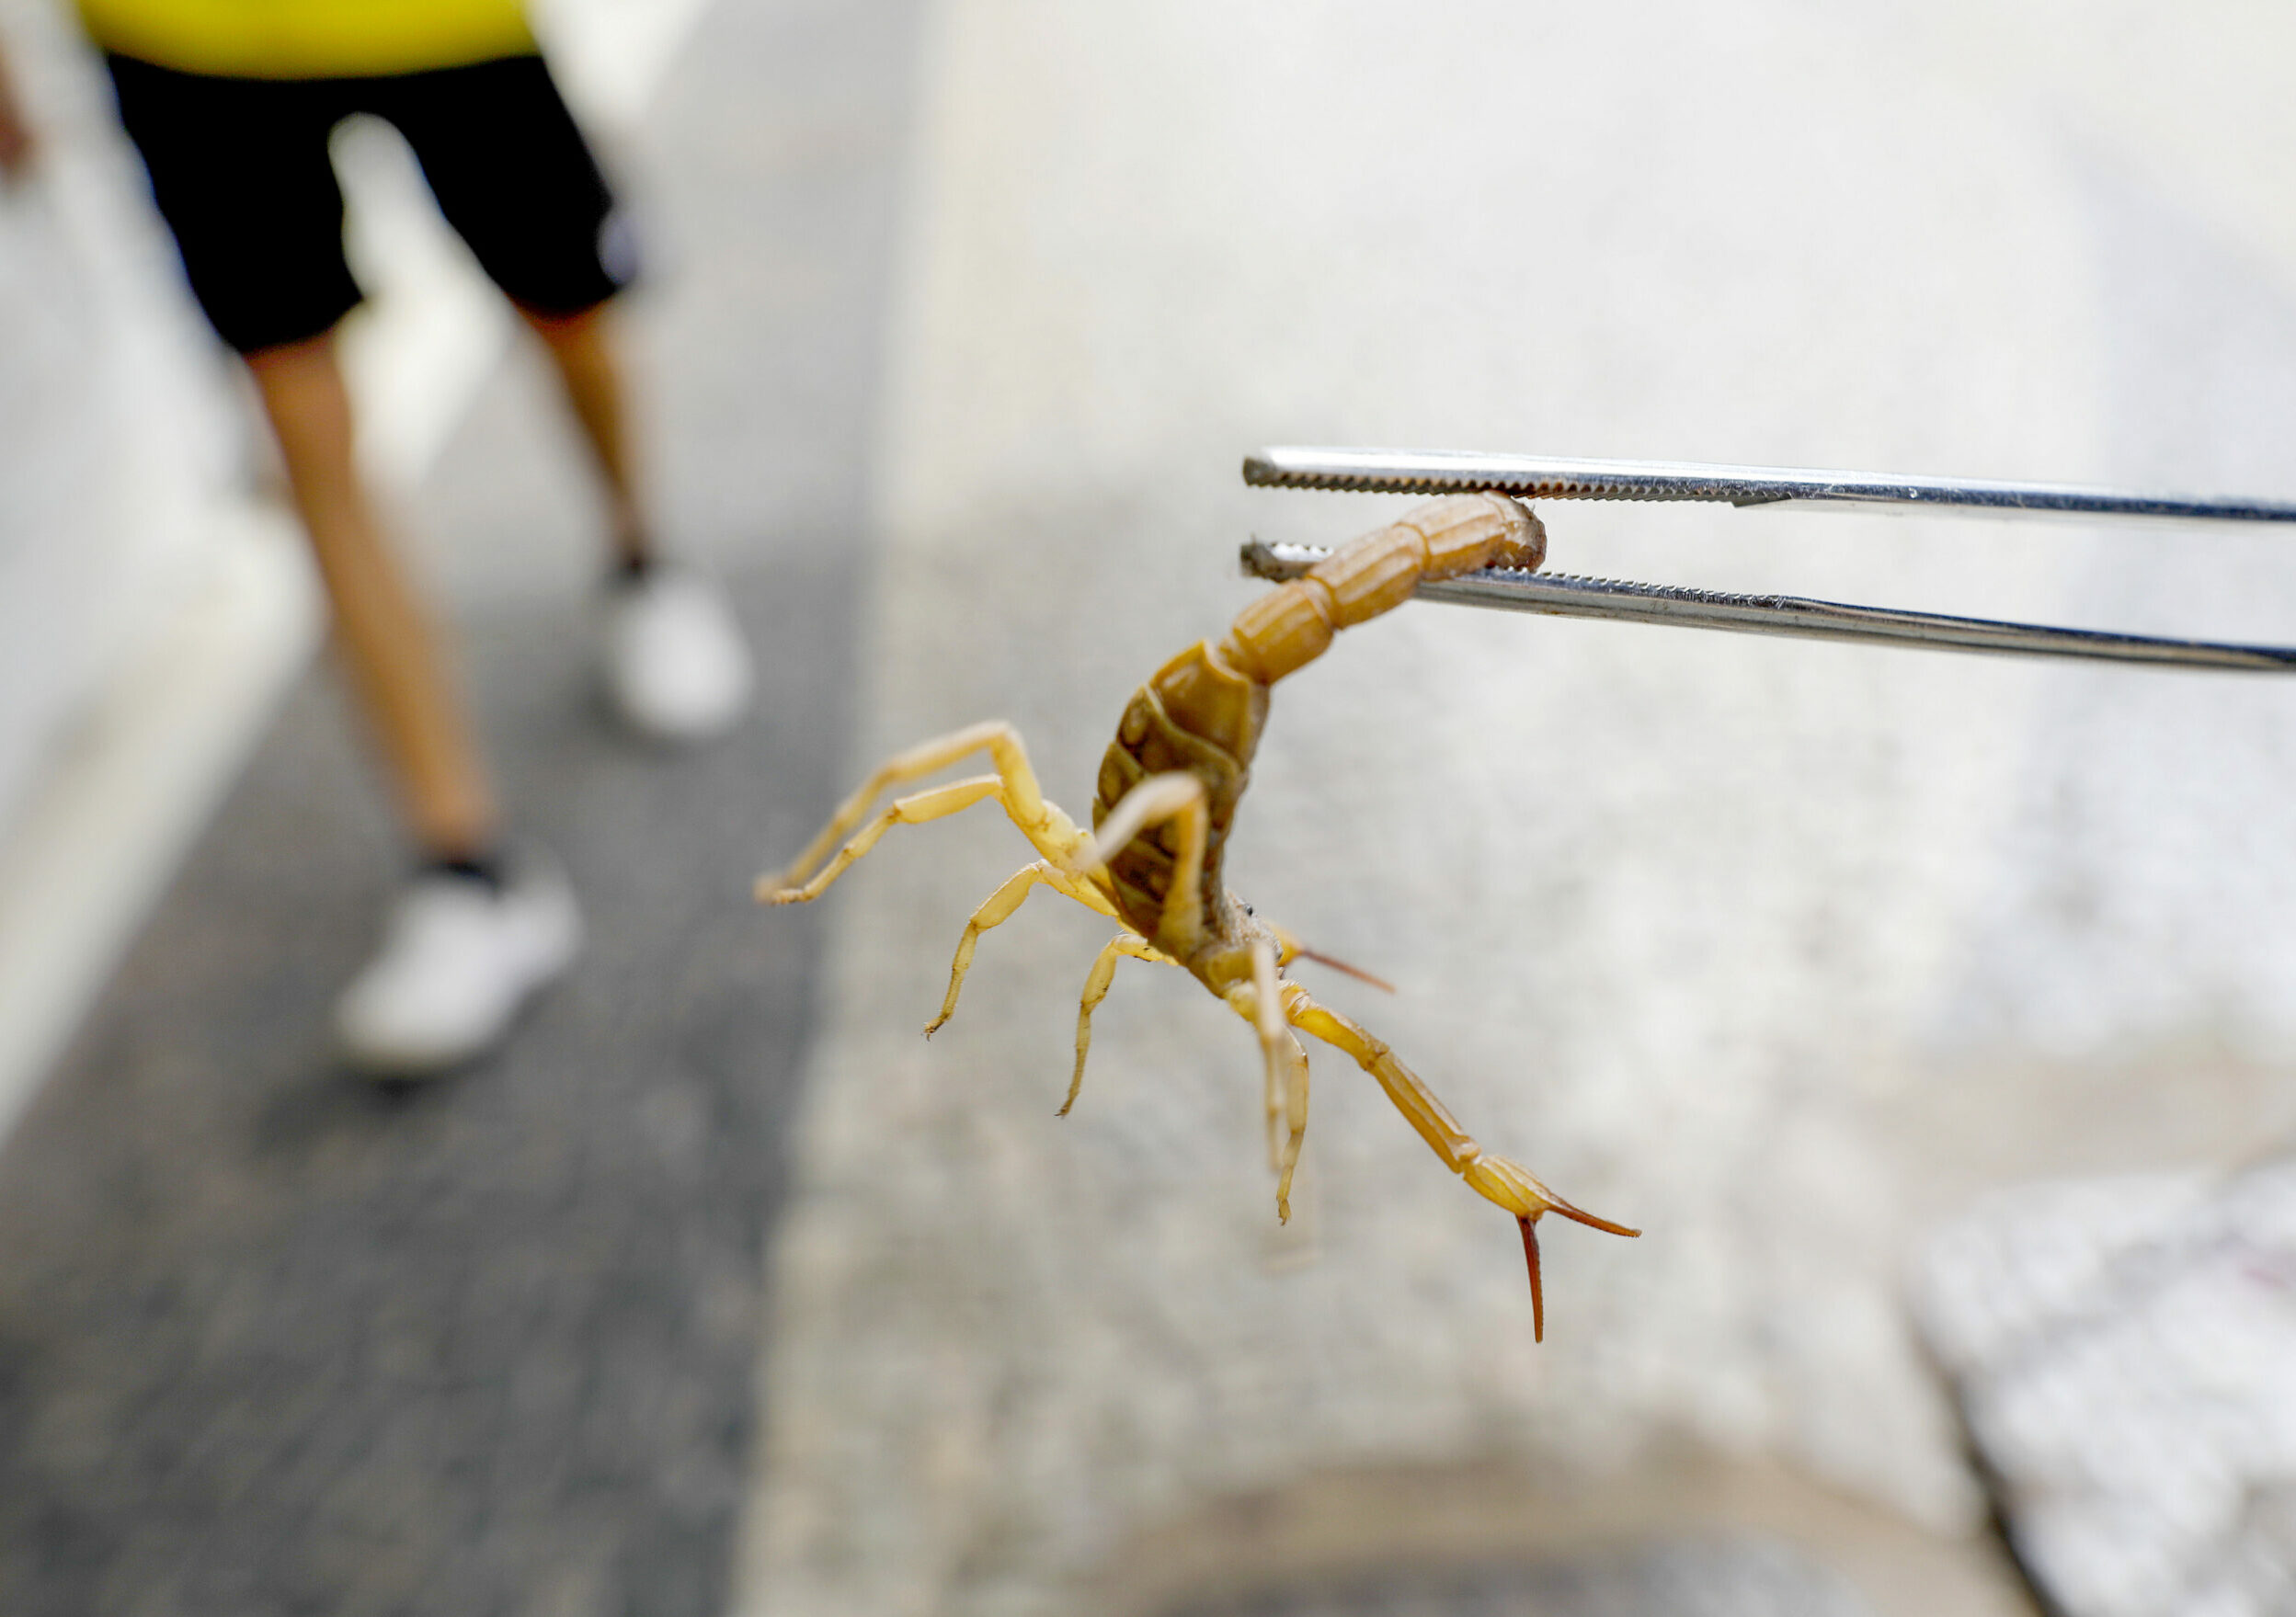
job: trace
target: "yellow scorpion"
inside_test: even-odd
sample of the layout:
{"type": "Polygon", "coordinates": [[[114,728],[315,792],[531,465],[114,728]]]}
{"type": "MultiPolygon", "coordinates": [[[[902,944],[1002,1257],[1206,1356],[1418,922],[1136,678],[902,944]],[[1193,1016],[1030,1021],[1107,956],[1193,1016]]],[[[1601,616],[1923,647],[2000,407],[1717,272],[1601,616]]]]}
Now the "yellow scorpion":
{"type": "Polygon", "coordinates": [[[1619,1236],[1639,1234],[1572,1205],[1512,1160],[1486,1153],[1388,1045],[1283,977],[1291,960],[1318,957],[1283,929],[1260,920],[1221,883],[1223,848],[1267,714],[1270,687],[1324,653],[1336,632],[1388,611],[1410,598],[1418,584],[1500,565],[1535,571],[1545,558],[1545,531],[1535,515],[1510,498],[1482,494],[1440,498],[1356,541],[1246,607],[1218,643],[1199,643],[1171,659],[1132,695],[1101,765],[1090,835],[1042,794],[1017,731],[1000,720],[975,724],[908,749],[882,764],[792,865],[758,882],[759,899],[780,905],[814,900],[896,824],[925,824],[993,797],[1043,857],[1002,883],[971,916],[954,954],[948,990],[928,1037],[952,1016],[981,933],[1011,917],[1035,886],[1045,885],[1118,922],[1123,928],[1101,951],[1086,980],[1078,1021],[1075,1072],[1059,1114],[1066,1116],[1081,1088],[1093,1011],[1107,995],[1120,957],[1181,965],[1256,1030],[1263,1055],[1268,1124],[1279,1219],[1289,1219],[1289,1193],[1308,1113],[1308,1064],[1294,1029],[1337,1047],[1369,1073],[1448,1168],[1518,1221],[1530,1275],[1536,1338],[1543,1340],[1543,1293],[1536,1221],[1549,1212],[1619,1236]],[[883,792],[985,750],[995,770],[899,797],[869,817],[883,792]]]}

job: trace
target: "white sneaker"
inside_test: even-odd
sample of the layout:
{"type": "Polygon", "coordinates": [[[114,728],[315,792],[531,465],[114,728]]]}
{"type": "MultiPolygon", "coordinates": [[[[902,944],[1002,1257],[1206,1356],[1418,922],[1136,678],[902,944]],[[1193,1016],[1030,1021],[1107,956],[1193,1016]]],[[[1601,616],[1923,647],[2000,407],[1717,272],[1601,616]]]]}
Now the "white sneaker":
{"type": "Polygon", "coordinates": [[[479,880],[443,871],[428,872],[412,881],[393,907],[380,951],[337,1000],[337,1025],[341,1049],[350,1062],[377,1076],[418,1076],[439,1073],[483,1053],[503,1039],[531,995],[562,972],[580,948],[581,924],[570,887],[559,871],[538,856],[522,857],[498,890],[479,880]]]}
{"type": "Polygon", "coordinates": [[[636,578],[615,582],[605,604],[600,648],[605,688],[618,713],[634,730],[660,741],[694,742],[722,734],[737,724],[748,709],[754,674],[747,644],[724,591],[706,576],[658,564],[636,578]]]}

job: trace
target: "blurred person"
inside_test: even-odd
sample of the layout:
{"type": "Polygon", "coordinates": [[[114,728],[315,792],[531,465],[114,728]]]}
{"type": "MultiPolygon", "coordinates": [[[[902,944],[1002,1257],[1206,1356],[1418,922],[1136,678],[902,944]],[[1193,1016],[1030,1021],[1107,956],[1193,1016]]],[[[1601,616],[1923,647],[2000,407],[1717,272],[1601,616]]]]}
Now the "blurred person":
{"type": "Polygon", "coordinates": [[[29,122],[23,113],[17,98],[13,78],[7,68],[5,52],[0,51],[0,178],[12,182],[21,177],[29,166],[32,152],[29,122]]]}
{"type": "MultiPolygon", "coordinates": [[[[507,1034],[526,999],[566,967],[579,946],[579,916],[566,880],[541,849],[510,841],[435,625],[402,568],[354,459],[352,411],[337,350],[337,325],[362,299],[343,256],[343,201],[328,156],[330,131],[353,112],[393,123],[412,147],[441,211],[547,352],[601,479],[613,551],[598,646],[605,687],[620,716],[639,733],[669,742],[701,741],[731,727],[748,709],[750,658],[722,590],[661,558],[641,496],[611,304],[635,269],[629,228],[542,59],[519,0],[78,0],[82,21],[105,54],[123,126],[143,156],[157,207],[177,240],[191,290],[218,334],[245,361],[268,421],[332,609],[336,643],[400,801],[421,862],[390,913],[379,951],[337,1002],[337,1029],[346,1055],[380,1076],[436,1073],[485,1052],[507,1034]]],[[[21,173],[33,147],[0,62],[0,165],[21,173]]]]}

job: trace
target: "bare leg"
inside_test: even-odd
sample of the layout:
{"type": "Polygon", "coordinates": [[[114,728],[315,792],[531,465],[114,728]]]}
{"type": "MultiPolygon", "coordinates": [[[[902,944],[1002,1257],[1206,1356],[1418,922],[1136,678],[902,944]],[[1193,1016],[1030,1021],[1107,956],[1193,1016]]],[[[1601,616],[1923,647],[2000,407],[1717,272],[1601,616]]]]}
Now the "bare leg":
{"type": "MultiPolygon", "coordinates": [[[[1091,840],[1057,806],[1044,799],[1017,732],[1004,721],[988,721],[924,742],[888,759],[841,805],[815,840],[788,868],[759,877],[755,891],[759,901],[778,904],[811,901],[867,850],[891,822],[887,819],[840,849],[840,844],[862,826],[876,798],[895,785],[922,777],[984,748],[990,753],[998,772],[968,803],[995,794],[1011,818],[1050,863],[1071,870],[1091,840]],[[818,864],[823,868],[808,882],[803,877],[818,864]]],[[[1113,903],[1103,912],[1114,917],[1113,903]]]]}
{"type": "Polygon", "coordinates": [[[1109,993],[1118,958],[1128,957],[1151,962],[1176,963],[1137,934],[1126,930],[1110,940],[1096,958],[1081,997],[1076,1040],[1076,1064],[1068,1091],[1057,1115],[1066,1117],[1079,1095],[1091,1042],[1091,1016],[1109,993]]]}
{"type": "Polygon", "coordinates": [[[295,504],[305,528],[332,609],[335,631],[353,687],[377,734],[392,778],[417,838],[430,851],[451,857],[478,855],[493,844],[499,831],[496,805],[438,636],[394,554],[355,466],[350,404],[330,335],[258,351],[246,357],[280,448],[295,504]]]}
{"type": "Polygon", "coordinates": [[[1543,1293],[1534,1224],[1545,1213],[1554,1212],[1581,1224],[1616,1235],[1634,1237],[1639,1232],[1588,1213],[1550,1190],[1521,1166],[1506,1158],[1485,1154],[1418,1076],[1396,1058],[1391,1049],[1352,1020],[1319,1005],[1296,985],[1285,985],[1286,1018],[1292,1025],[1345,1052],[1376,1080],[1410,1122],[1450,1168],[1479,1194],[1515,1215],[1524,1234],[1535,1308],[1535,1334],[1543,1340],[1543,1293]]]}
{"type": "Polygon", "coordinates": [[[653,559],[652,536],[642,496],[642,471],[630,428],[616,318],[610,304],[603,303],[570,315],[553,315],[520,308],[521,316],[543,343],[557,372],[567,401],[600,476],[608,504],[611,540],[620,562],[639,566],[653,559]]]}
{"type": "Polygon", "coordinates": [[[951,981],[939,1014],[923,1030],[930,1039],[954,1013],[963,984],[970,967],[980,933],[1011,918],[1035,885],[1043,883],[1089,906],[1108,914],[1113,907],[1103,896],[1087,883],[1058,870],[1046,861],[1039,861],[1023,869],[1000,885],[972,915],[957,947],[952,964],[951,981]]]}

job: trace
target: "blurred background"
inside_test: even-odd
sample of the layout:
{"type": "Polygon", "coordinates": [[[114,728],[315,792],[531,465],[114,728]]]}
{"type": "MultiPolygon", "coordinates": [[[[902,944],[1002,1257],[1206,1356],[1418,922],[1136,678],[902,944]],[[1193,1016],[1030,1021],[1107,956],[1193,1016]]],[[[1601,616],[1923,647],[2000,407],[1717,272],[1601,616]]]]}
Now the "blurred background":
{"type": "MultiPolygon", "coordinates": [[[[441,1086],[379,1091],[333,1065],[325,1005],[367,944],[391,834],[325,667],[317,606],[234,375],[198,324],[66,16],[6,0],[0,20],[50,149],[0,203],[0,1607],[8,1611],[1042,1613],[2289,1611],[2296,1600],[2296,1193],[2279,1159],[2296,1119],[2296,708],[2269,681],[2002,662],[1412,607],[1352,635],[1280,691],[1228,866],[1242,897],[1400,993],[1298,974],[1397,1047],[1481,1139],[1643,1239],[1548,1226],[1546,1343],[1534,1348],[1516,1237],[1342,1061],[1323,1058],[1293,1223],[1274,1224],[1250,1034],[1177,972],[1120,973],[1077,1110],[1058,1122],[1079,990],[1105,924],[1045,899],[986,939],[956,1019],[923,1043],[964,917],[1027,853],[989,812],[895,836],[812,910],[757,912],[746,896],[883,753],[983,716],[1019,723],[1049,793],[1078,813],[1130,688],[1251,598],[1233,562],[1244,537],[1335,543],[1410,502],[1242,488],[1237,461],[1263,441],[1363,443],[2007,476],[2296,498],[2296,24],[2261,4],[1616,6],[1056,5],[1039,0],[557,0],[536,17],[563,81],[638,205],[654,270],[633,307],[668,534],[725,575],[760,649],[763,706],[727,746],[666,762],[598,724],[571,641],[592,589],[595,520],[538,370],[378,125],[337,137],[368,305],[348,338],[368,453],[451,614],[508,793],[587,895],[591,949],[500,1056],[441,1086]]],[[[2285,537],[1562,504],[1544,508],[1554,570],[2279,643],[2296,616],[2285,537]]]]}

